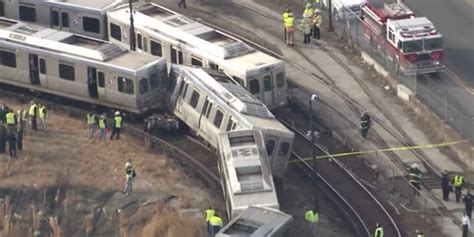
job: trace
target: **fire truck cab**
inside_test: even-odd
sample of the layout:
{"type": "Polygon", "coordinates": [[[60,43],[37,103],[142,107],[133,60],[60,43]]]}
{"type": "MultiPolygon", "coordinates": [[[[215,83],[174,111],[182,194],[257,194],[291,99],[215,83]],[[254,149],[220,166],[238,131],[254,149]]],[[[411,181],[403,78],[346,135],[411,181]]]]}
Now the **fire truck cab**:
{"type": "Polygon", "coordinates": [[[442,60],[443,58],[442,37],[435,28],[432,22],[425,17],[415,17],[413,12],[405,5],[401,3],[384,4],[384,8],[377,8],[369,3],[362,7],[362,17],[364,25],[364,38],[369,41],[371,46],[375,46],[380,54],[386,56],[388,60],[392,61],[394,66],[395,71],[408,75],[428,73],[436,73],[444,68],[442,60]]]}

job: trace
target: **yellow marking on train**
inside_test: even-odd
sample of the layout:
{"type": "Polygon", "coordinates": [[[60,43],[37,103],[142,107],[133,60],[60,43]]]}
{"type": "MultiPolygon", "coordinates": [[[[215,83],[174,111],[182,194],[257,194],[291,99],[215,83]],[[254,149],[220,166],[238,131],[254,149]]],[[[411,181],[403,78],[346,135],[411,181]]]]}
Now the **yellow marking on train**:
{"type": "MultiPolygon", "coordinates": [[[[333,158],[360,155],[369,154],[381,152],[400,151],[406,151],[410,150],[423,149],[436,148],[449,146],[461,143],[467,142],[469,140],[459,140],[461,141],[456,141],[440,143],[436,144],[431,144],[412,146],[407,146],[391,148],[382,149],[365,151],[360,151],[348,152],[340,153],[325,155],[316,156],[316,159],[333,158]]],[[[303,160],[307,161],[312,160],[311,156],[310,158],[304,158],[303,160]]],[[[295,160],[288,163],[297,162],[300,160],[295,160]]]]}
{"type": "Polygon", "coordinates": [[[469,94],[474,95],[474,88],[471,87],[463,80],[452,70],[450,68],[446,67],[445,70],[446,74],[457,84],[466,90],[469,94]]]}

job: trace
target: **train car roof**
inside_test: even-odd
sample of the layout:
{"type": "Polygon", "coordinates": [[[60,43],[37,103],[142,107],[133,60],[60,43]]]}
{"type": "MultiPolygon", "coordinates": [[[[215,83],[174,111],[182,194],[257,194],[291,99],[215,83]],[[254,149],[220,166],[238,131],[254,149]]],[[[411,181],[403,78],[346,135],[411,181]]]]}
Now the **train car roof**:
{"type": "Polygon", "coordinates": [[[138,69],[149,63],[157,60],[157,57],[142,53],[133,52],[114,44],[104,41],[82,36],[68,32],[60,31],[32,24],[26,23],[0,18],[0,40],[13,42],[31,47],[38,48],[72,56],[113,64],[122,67],[132,69],[138,69]]]}
{"type": "Polygon", "coordinates": [[[71,9],[81,10],[82,11],[87,10],[92,11],[96,11],[100,12],[104,14],[108,11],[112,9],[125,2],[127,1],[123,0],[47,0],[42,2],[42,4],[50,6],[55,6],[60,5],[65,6],[71,9]]]}
{"type": "MultiPolygon", "coordinates": [[[[193,48],[200,50],[208,55],[225,60],[233,59],[234,60],[247,56],[255,59],[245,64],[240,64],[240,67],[250,67],[254,68],[262,63],[267,63],[279,60],[261,52],[256,53],[255,49],[249,46],[240,40],[225,33],[214,29],[201,23],[158,5],[151,3],[136,3],[134,6],[135,11],[134,20],[136,28],[158,33],[178,42],[188,45],[193,48]],[[251,63],[255,60],[255,64],[251,63]]],[[[123,23],[128,24],[129,12],[127,5],[123,5],[109,12],[108,16],[123,23]]]]}
{"type": "Polygon", "coordinates": [[[249,206],[249,207],[233,219],[216,234],[216,237],[240,237],[244,236],[251,237],[259,237],[264,236],[268,237],[277,236],[275,235],[286,231],[294,218],[290,215],[274,209],[263,207],[249,206]]]}
{"type": "Polygon", "coordinates": [[[277,199],[273,181],[265,150],[259,149],[264,146],[262,134],[258,131],[254,130],[239,130],[221,133],[218,135],[219,145],[223,157],[221,157],[225,163],[227,174],[226,180],[229,184],[228,187],[231,192],[233,206],[238,207],[246,206],[250,203],[255,204],[272,204],[277,203],[277,199]]]}

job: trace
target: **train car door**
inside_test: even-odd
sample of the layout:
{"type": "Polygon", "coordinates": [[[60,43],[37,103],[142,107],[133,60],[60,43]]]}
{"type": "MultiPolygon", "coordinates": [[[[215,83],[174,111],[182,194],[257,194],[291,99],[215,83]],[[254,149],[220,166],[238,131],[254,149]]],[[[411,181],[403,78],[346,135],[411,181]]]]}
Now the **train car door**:
{"type": "Polygon", "coordinates": [[[269,106],[273,105],[274,103],[274,94],[273,92],[275,88],[272,78],[273,78],[273,75],[271,73],[263,76],[263,103],[269,106]]]}
{"type": "Polygon", "coordinates": [[[275,136],[265,135],[266,139],[265,146],[269,160],[270,167],[273,167],[274,162],[279,146],[278,148],[279,143],[279,139],[275,136]]]}
{"type": "Polygon", "coordinates": [[[39,67],[39,76],[40,84],[42,85],[46,85],[47,79],[46,80],[47,67],[45,58],[38,57],[39,67]]]}
{"type": "Polygon", "coordinates": [[[98,92],[97,73],[97,69],[93,67],[88,67],[87,70],[87,80],[89,96],[92,98],[99,98],[98,96],[98,92]]]}
{"type": "Polygon", "coordinates": [[[106,94],[105,85],[105,76],[104,72],[97,70],[97,86],[98,98],[100,98],[104,99],[106,94]]]}
{"type": "Polygon", "coordinates": [[[60,11],[62,10],[56,8],[52,8],[50,13],[51,15],[50,20],[51,18],[51,28],[52,28],[64,31],[69,31],[70,24],[69,19],[69,14],[68,12],[60,11]]]}
{"type": "Polygon", "coordinates": [[[29,71],[30,81],[32,85],[41,85],[40,80],[38,60],[38,56],[34,54],[29,54],[29,71]]]}

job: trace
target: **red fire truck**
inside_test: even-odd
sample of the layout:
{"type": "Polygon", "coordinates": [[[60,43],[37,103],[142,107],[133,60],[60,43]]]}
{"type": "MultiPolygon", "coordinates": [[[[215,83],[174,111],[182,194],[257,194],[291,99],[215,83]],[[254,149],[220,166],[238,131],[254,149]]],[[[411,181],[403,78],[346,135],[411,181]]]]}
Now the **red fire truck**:
{"type": "Polygon", "coordinates": [[[364,25],[364,38],[368,40],[372,46],[376,46],[379,52],[386,56],[389,61],[392,61],[395,70],[407,75],[430,73],[434,73],[438,72],[444,68],[443,61],[442,35],[436,29],[431,21],[425,17],[415,17],[413,12],[405,5],[401,3],[384,4],[384,8],[377,8],[367,2],[362,8],[362,17],[364,25]]]}

